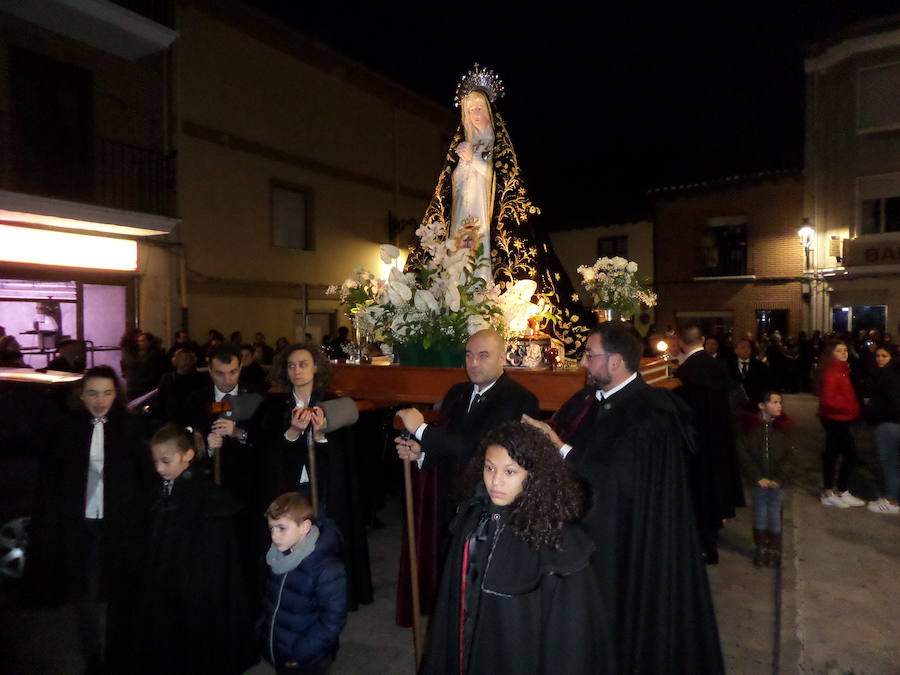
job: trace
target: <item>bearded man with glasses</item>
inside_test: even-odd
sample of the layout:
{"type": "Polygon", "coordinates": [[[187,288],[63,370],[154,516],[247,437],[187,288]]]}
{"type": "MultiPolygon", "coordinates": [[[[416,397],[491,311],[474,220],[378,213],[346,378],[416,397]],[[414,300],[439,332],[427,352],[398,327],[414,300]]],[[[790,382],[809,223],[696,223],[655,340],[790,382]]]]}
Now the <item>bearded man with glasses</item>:
{"type": "Polygon", "coordinates": [[[630,325],[620,322],[606,322],[590,334],[580,363],[587,373],[586,386],[562,406],[549,425],[524,415],[522,419],[542,429],[588,486],[591,504],[582,524],[598,545],[590,562],[603,590],[610,617],[612,643],[616,646],[616,673],[724,673],[717,626],[688,485],[687,461],[694,448],[685,405],[670,391],[646,385],[638,372],[643,345],[630,325]]]}

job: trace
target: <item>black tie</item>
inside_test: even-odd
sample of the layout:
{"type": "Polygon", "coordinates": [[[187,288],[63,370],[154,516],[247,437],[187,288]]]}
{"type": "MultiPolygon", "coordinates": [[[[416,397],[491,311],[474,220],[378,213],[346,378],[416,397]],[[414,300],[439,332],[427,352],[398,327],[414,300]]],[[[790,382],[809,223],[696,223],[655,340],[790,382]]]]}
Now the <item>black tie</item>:
{"type": "Polygon", "coordinates": [[[747,374],[748,366],[748,362],[744,361],[741,364],[741,374],[742,378],[746,378],[747,374]]]}
{"type": "Polygon", "coordinates": [[[476,393],[471,402],[469,407],[468,412],[471,412],[475,410],[483,399],[484,397],[484,393],[476,393]]]}

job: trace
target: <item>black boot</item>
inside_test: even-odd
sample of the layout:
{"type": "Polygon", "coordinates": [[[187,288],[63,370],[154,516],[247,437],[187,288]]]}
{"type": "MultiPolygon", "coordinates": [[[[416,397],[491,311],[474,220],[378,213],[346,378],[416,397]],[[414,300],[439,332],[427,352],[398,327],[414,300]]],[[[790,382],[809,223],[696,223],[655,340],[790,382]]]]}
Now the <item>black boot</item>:
{"type": "Polygon", "coordinates": [[[755,547],[755,552],[753,560],[754,566],[758,568],[766,564],[766,556],[769,539],[769,535],[768,531],[753,529],[753,536],[755,547]]]}
{"type": "Polygon", "coordinates": [[[769,544],[767,566],[779,567],[781,563],[782,551],[782,533],[776,533],[768,532],[769,544]]]}

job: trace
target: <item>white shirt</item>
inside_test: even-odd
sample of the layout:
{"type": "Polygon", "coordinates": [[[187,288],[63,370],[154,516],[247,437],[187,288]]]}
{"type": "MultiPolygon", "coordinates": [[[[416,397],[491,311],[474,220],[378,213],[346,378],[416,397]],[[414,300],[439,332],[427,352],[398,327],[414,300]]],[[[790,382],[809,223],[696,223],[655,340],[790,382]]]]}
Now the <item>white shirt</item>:
{"type": "MultiPolygon", "coordinates": [[[[305,464],[304,464],[299,481],[301,483],[310,483],[308,472],[305,464]]],[[[307,406],[306,402],[298,398],[294,392],[295,408],[306,408],[307,406]]],[[[300,434],[297,439],[292,440],[288,436],[288,431],[286,431],[284,437],[290,442],[295,442],[304,436],[300,434]]]]}
{"type": "Polygon", "coordinates": [[[698,352],[704,350],[704,347],[701,345],[694,348],[689,351],[684,353],[684,358],[682,362],[686,361],[689,357],[698,352]]]}
{"type": "Polygon", "coordinates": [[[214,386],[214,394],[216,402],[221,402],[226,395],[230,395],[234,397],[238,396],[239,392],[239,387],[237,384],[233,389],[227,392],[221,392],[218,388],[214,386]]]}
{"type": "MultiPolygon", "coordinates": [[[[471,394],[467,408],[467,412],[471,407],[475,397],[478,394],[483,395],[500,379],[498,378],[479,391],[478,385],[475,385],[471,394]]],[[[424,431],[428,425],[426,423],[422,423],[415,431],[413,435],[417,441],[421,442],[424,431]]],[[[419,457],[416,461],[419,468],[421,469],[424,461],[424,451],[422,451],[419,457]]]]}
{"type": "Polygon", "coordinates": [[[87,481],[87,487],[85,513],[85,517],[89,519],[102,519],[104,515],[103,511],[104,497],[103,481],[104,459],[104,423],[94,423],[91,440],[87,481]]]}
{"type": "MultiPolygon", "coordinates": [[[[608,401],[609,398],[635,380],[638,374],[634,372],[631,376],[619,384],[606,391],[598,390],[595,394],[596,398],[601,402],[608,401]]],[[[564,460],[573,447],[565,442],[559,449],[560,455],[564,460]]]]}

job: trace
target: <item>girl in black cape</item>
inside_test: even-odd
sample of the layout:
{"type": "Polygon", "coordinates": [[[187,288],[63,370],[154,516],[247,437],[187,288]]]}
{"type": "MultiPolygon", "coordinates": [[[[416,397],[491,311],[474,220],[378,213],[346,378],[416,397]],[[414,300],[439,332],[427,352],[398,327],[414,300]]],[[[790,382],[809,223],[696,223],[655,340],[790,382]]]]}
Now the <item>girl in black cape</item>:
{"type": "Polygon", "coordinates": [[[452,536],[436,607],[430,623],[430,641],[421,672],[428,674],[613,673],[604,608],[589,560],[594,547],[589,537],[571,522],[582,516],[586,504],[579,483],[544,434],[521,422],[505,422],[486,436],[472,469],[481,469],[482,480],[474,483],[474,497],[462,507],[451,525],[452,536]]]}
{"type": "Polygon", "coordinates": [[[154,504],[147,547],[144,554],[141,595],[137,608],[142,628],[137,653],[131,672],[153,674],[242,673],[255,662],[251,611],[247,600],[241,563],[244,557],[238,549],[235,517],[241,506],[203,473],[191,469],[195,445],[192,433],[177,424],[168,424],[155,433],[150,443],[154,466],[160,479],[154,504]]]}
{"type": "Polygon", "coordinates": [[[107,365],[91,367],[80,382],[78,408],[68,412],[55,428],[42,463],[33,525],[32,560],[29,571],[31,585],[40,601],[74,604],[86,672],[126,672],[132,660],[131,645],[134,638],[132,615],[134,571],[146,525],[147,497],[152,476],[139,420],[125,411],[123,388],[115,372],[107,365]]]}
{"type": "MultiPolygon", "coordinates": [[[[289,491],[298,491],[310,498],[307,434],[312,432],[314,441],[319,509],[318,517],[326,516],[335,522],[343,538],[341,553],[348,575],[348,610],[373,601],[373,595],[368,548],[353,435],[350,426],[338,427],[349,421],[338,414],[326,414],[322,406],[340,402],[325,391],[330,373],[330,363],[325,355],[311,343],[297,343],[279,352],[272,369],[271,380],[284,392],[270,394],[257,411],[254,422],[260,442],[260,482],[256,510],[260,516],[260,552],[265,551],[269,535],[262,515],[270,503],[279,495],[289,491]]],[[[339,406],[333,405],[328,411],[340,412],[339,406]]]]}

